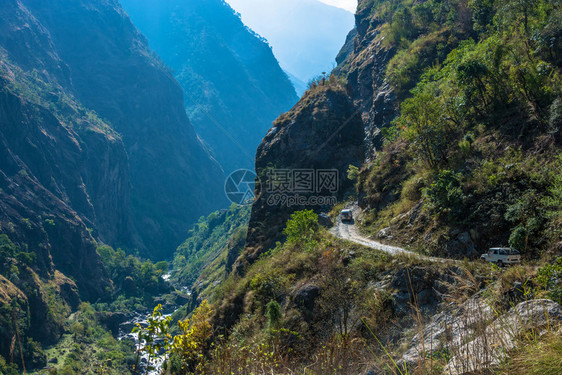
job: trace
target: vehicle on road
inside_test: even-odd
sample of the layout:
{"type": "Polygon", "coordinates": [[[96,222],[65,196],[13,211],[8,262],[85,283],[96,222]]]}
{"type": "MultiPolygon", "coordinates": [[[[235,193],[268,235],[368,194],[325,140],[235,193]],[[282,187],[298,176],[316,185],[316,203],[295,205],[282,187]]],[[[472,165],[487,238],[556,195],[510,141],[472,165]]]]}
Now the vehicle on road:
{"type": "Polygon", "coordinates": [[[353,215],[351,210],[349,209],[345,209],[343,210],[342,210],[340,215],[342,223],[343,222],[347,222],[352,223],[353,221],[353,215]]]}
{"type": "Polygon", "coordinates": [[[521,257],[520,252],[512,248],[504,247],[498,247],[496,248],[490,248],[487,253],[483,254],[480,258],[484,260],[495,264],[501,267],[507,265],[517,264],[521,263],[521,257]]]}

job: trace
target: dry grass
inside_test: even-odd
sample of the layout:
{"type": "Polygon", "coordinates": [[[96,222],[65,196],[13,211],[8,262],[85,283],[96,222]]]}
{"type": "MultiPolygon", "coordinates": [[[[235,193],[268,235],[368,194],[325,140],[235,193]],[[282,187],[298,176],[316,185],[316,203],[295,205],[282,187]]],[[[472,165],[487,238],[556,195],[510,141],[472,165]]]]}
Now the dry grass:
{"type": "Polygon", "coordinates": [[[498,371],[498,375],[557,375],[562,374],[562,334],[559,330],[558,332],[551,332],[545,335],[534,342],[527,343],[521,346],[520,350],[512,353],[511,358],[503,370],[498,371]]]}

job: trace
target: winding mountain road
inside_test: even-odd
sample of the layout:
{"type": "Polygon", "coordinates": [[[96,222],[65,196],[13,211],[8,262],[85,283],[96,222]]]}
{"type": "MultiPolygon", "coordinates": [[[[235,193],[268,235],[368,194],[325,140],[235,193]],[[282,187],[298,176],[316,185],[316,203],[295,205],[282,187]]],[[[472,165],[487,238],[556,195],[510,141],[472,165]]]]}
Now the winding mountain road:
{"type": "Polygon", "coordinates": [[[416,256],[420,256],[419,254],[406,250],[402,248],[383,244],[368,238],[362,236],[358,230],[354,223],[342,223],[339,217],[336,224],[330,231],[332,234],[341,239],[347,240],[364,246],[388,253],[392,255],[405,254],[416,256]]]}
{"type": "MultiPolygon", "coordinates": [[[[344,224],[338,216],[335,226],[330,229],[330,233],[338,238],[350,241],[361,245],[393,255],[405,254],[419,259],[442,263],[449,262],[456,262],[455,260],[442,258],[425,256],[405,249],[400,247],[386,245],[377,241],[368,238],[361,235],[354,222],[344,224]]],[[[351,208],[355,219],[360,213],[360,209],[356,206],[351,208]]]]}

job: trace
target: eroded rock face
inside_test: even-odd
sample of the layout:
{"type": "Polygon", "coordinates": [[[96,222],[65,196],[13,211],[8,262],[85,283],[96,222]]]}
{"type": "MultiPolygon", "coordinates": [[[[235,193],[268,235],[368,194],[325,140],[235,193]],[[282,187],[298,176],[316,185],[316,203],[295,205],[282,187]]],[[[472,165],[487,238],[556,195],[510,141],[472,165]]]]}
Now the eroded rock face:
{"type": "Polygon", "coordinates": [[[429,323],[423,329],[423,334],[418,334],[411,340],[409,348],[403,355],[401,361],[406,364],[409,368],[415,368],[421,359],[461,345],[467,337],[473,335],[495,319],[494,313],[492,309],[479,295],[475,295],[459,306],[451,306],[433,317],[429,323]]]}
{"type": "Polygon", "coordinates": [[[411,368],[415,368],[422,358],[426,358],[437,353],[447,352],[452,356],[444,370],[445,374],[455,375],[479,373],[490,370],[498,366],[506,357],[508,352],[520,344],[518,340],[524,332],[533,331],[538,334],[549,327],[556,327],[562,320],[562,306],[550,300],[541,299],[522,302],[503,315],[498,317],[496,313],[480,295],[476,294],[462,304],[451,309],[447,309],[434,316],[431,321],[423,328],[423,334],[417,334],[412,340],[409,348],[402,357],[401,362],[411,368]]]}
{"type": "MultiPolygon", "coordinates": [[[[60,122],[53,112],[38,104],[27,101],[10,90],[10,85],[16,84],[16,79],[0,78],[0,159],[2,167],[0,171],[0,222],[4,233],[21,248],[36,254],[35,269],[41,277],[51,277],[57,269],[76,280],[84,298],[99,298],[109,284],[97,253],[95,243],[87,228],[86,223],[92,226],[98,221],[96,213],[103,212],[102,204],[112,205],[117,204],[113,199],[119,200],[128,197],[117,192],[114,196],[106,201],[97,200],[92,204],[92,198],[96,198],[96,189],[89,194],[87,179],[97,175],[95,186],[108,178],[127,184],[127,173],[113,175],[91,159],[82,139],[73,129],[60,122]],[[94,165],[86,172],[89,163],[94,165]]],[[[84,121],[82,133],[87,133],[91,140],[105,145],[105,149],[100,148],[95,158],[108,158],[117,154],[126,163],[126,156],[119,138],[111,133],[105,134],[94,124],[84,121]]],[[[22,74],[16,68],[3,64],[3,78],[22,74]]],[[[110,185],[106,193],[111,193],[120,187],[110,185]]],[[[115,157],[115,167],[119,168],[119,157],[115,157]]],[[[114,224],[110,215],[107,219],[110,224],[114,224]]],[[[61,108],[71,112],[71,106],[61,108]]]]}
{"type": "Polygon", "coordinates": [[[307,93],[292,110],[279,118],[264,139],[258,149],[256,159],[256,169],[261,182],[256,186],[257,199],[252,208],[246,247],[239,262],[251,262],[264,251],[268,249],[281,239],[284,226],[291,213],[298,210],[309,209],[320,210],[323,205],[305,204],[286,204],[274,198],[280,193],[271,188],[272,179],[267,170],[337,170],[339,174],[335,190],[309,193],[305,192],[297,193],[292,189],[287,195],[293,197],[298,195],[305,198],[312,196],[332,196],[339,199],[352,184],[347,178],[347,170],[350,164],[361,165],[364,158],[364,136],[363,125],[358,111],[345,89],[338,84],[325,82],[307,93]]]}
{"type": "Polygon", "coordinates": [[[380,129],[389,125],[396,115],[398,103],[396,96],[385,79],[386,68],[388,63],[395,53],[394,48],[388,48],[383,45],[383,39],[379,29],[380,23],[371,13],[373,4],[368,4],[368,0],[361,0],[356,15],[356,29],[352,30],[338,58],[338,67],[334,70],[335,74],[345,77],[351,89],[354,103],[361,111],[361,116],[365,126],[367,150],[367,157],[372,158],[376,150],[382,146],[382,139],[380,135],[380,129]]]}
{"type": "Polygon", "coordinates": [[[497,367],[506,357],[508,352],[520,344],[518,338],[525,332],[533,331],[537,334],[549,327],[556,327],[562,320],[562,306],[550,300],[539,299],[520,303],[504,315],[499,317],[486,328],[484,332],[475,339],[460,347],[444,369],[444,373],[452,375],[470,374],[497,367]]]}

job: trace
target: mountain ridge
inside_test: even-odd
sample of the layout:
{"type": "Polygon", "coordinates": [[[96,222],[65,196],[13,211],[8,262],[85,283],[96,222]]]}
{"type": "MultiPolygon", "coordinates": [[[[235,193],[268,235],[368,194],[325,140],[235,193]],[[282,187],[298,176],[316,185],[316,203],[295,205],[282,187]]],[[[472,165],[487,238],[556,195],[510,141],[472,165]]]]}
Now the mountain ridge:
{"type": "Polygon", "coordinates": [[[263,133],[268,129],[275,118],[288,109],[298,100],[295,91],[286,74],[280,67],[268,44],[258,35],[241,22],[239,17],[226,2],[219,0],[205,0],[194,2],[186,2],[175,0],[158,1],[154,0],[121,0],[123,5],[141,31],[146,35],[151,46],[171,68],[184,93],[186,110],[197,132],[228,174],[240,168],[253,169],[253,159],[263,133]]]}

